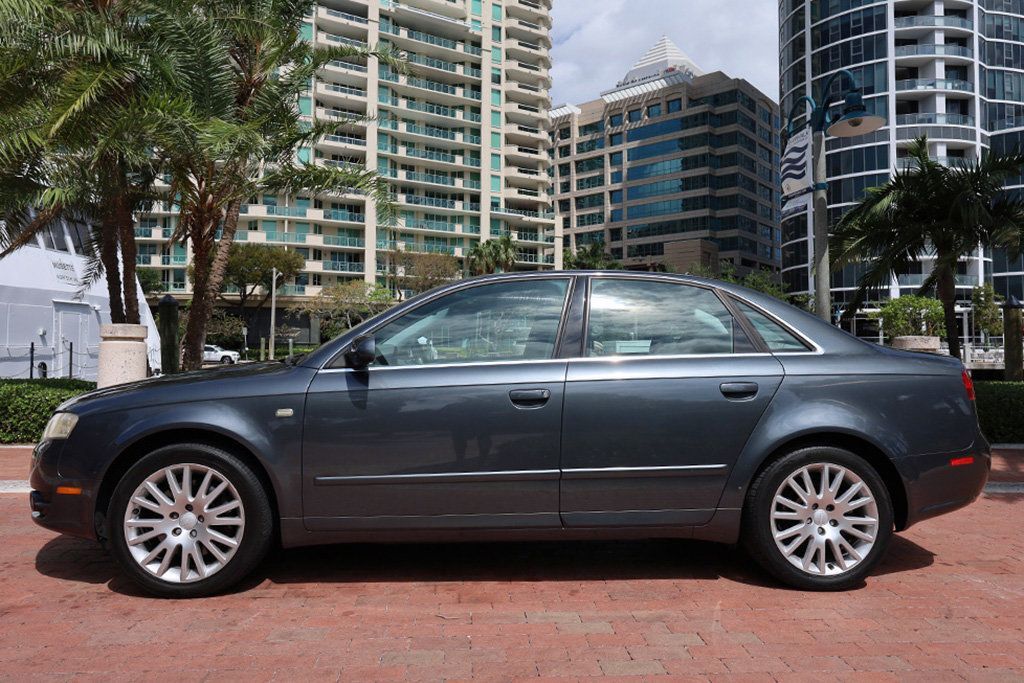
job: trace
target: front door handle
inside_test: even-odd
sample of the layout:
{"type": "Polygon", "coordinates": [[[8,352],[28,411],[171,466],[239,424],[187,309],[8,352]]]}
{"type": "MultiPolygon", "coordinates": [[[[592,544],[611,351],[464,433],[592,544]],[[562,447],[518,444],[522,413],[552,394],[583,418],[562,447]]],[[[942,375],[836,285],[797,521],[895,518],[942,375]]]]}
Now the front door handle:
{"type": "Polygon", "coordinates": [[[521,408],[539,408],[546,404],[550,397],[550,391],[546,389],[520,389],[509,391],[509,397],[514,406],[521,408]]]}
{"type": "Polygon", "coordinates": [[[727,382],[720,385],[721,392],[727,399],[736,400],[742,400],[754,398],[758,391],[758,384],[753,382],[727,382]]]}

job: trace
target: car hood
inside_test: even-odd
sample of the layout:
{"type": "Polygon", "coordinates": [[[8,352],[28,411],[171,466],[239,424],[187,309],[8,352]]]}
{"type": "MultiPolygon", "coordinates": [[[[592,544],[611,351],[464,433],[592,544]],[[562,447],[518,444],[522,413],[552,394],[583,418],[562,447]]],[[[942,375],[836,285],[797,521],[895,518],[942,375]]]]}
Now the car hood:
{"type": "Polygon", "coordinates": [[[164,376],[102,388],[73,398],[60,405],[57,410],[84,414],[94,412],[173,403],[210,400],[216,400],[267,395],[268,396],[304,392],[315,373],[313,369],[276,362],[264,362],[219,367],[164,376]]]}

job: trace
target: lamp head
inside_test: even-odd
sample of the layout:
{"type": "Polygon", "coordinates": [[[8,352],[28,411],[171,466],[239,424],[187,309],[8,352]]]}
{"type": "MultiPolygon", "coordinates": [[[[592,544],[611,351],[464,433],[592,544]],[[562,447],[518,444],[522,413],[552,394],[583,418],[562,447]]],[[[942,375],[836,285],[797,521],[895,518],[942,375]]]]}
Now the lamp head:
{"type": "Polygon", "coordinates": [[[832,122],[827,130],[828,135],[839,137],[853,137],[870,133],[882,127],[885,123],[885,119],[880,116],[869,114],[863,102],[861,94],[855,90],[846,94],[843,112],[839,118],[832,122]]]}

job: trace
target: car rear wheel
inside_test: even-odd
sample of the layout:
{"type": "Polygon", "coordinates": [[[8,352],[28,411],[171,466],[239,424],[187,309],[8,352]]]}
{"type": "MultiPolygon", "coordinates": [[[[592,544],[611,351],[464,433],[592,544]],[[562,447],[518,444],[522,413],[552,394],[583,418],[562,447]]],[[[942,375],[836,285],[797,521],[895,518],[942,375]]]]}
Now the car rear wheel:
{"type": "Polygon", "coordinates": [[[847,450],[829,447],[811,447],[795,451],[772,463],[760,473],[750,487],[744,511],[743,542],[750,555],[767,571],[786,584],[806,590],[842,590],[859,584],[884,553],[892,534],[893,520],[892,506],[885,483],[869,463],[847,450]]]}
{"type": "Polygon", "coordinates": [[[224,590],[250,573],[267,553],[272,540],[273,518],[267,494],[257,476],[235,455],[205,444],[180,444],[161,448],[145,456],[125,474],[117,485],[108,510],[109,537],[112,553],[124,570],[146,590],[159,596],[183,598],[204,596],[224,590]]]}

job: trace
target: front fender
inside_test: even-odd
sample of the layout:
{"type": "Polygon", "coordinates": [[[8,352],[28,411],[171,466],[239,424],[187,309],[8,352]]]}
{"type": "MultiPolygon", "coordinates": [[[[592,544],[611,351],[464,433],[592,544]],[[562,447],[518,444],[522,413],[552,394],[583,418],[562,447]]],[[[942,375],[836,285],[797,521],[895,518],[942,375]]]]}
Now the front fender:
{"type": "Polygon", "coordinates": [[[230,440],[248,451],[260,464],[270,480],[282,516],[301,516],[301,444],[304,402],[304,394],[291,394],[147,406],[89,415],[80,422],[61,457],[60,468],[62,476],[100,483],[116,463],[123,465],[122,458],[144,442],[158,444],[160,435],[166,435],[166,441],[194,439],[204,433],[230,440]],[[291,416],[277,417],[279,409],[291,410],[291,416]]]}

